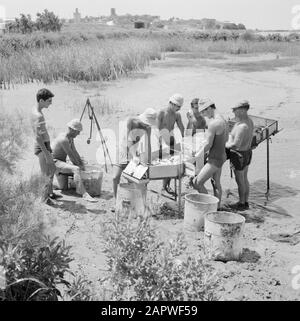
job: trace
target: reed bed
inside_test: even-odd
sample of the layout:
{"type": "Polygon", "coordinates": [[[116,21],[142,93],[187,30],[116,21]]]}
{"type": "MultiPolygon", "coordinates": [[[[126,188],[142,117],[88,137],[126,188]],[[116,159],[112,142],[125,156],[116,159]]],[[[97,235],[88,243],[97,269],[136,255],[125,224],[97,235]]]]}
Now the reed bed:
{"type": "Polygon", "coordinates": [[[24,83],[38,81],[46,83],[59,80],[75,82],[80,81],[110,81],[129,74],[129,73],[142,71],[153,59],[161,59],[163,52],[198,52],[202,58],[209,57],[209,53],[226,54],[250,54],[273,53],[295,57],[300,55],[300,41],[285,41],[265,40],[248,34],[240,35],[236,33],[211,33],[152,30],[131,30],[115,29],[100,31],[95,30],[78,32],[67,30],[61,33],[36,33],[29,35],[7,35],[0,38],[0,88],[8,88],[15,83],[24,83]]]}

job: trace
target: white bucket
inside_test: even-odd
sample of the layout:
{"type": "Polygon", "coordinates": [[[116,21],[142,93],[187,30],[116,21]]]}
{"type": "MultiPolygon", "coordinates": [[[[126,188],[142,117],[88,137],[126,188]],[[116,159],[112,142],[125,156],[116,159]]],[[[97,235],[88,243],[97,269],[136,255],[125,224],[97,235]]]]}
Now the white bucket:
{"type": "Polygon", "coordinates": [[[184,226],[187,230],[199,232],[204,229],[204,215],[209,212],[213,212],[217,210],[218,206],[219,199],[211,195],[198,193],[191,193],[186,195],[185,196],[184,222],[184,226]]]}
{"type": "Polygon", "coordinates": [[[205,252],[208,259],[224,261],[235,261],[239,260],[242,252],[242,237],[244,229],[245,222],[245,218],[238,214],[227,212],[216,212],[214,213],[209,213],[205,215],[205,236],[204,238],[205,252]]]}
{"type": "Polygon", "coordinates": [[[85,167],[85,171],[82,171],[81,174],[82,180],[86,190],[91,196],[100,196],[101,192],[103,176],[103,172],[102,172],[100,167],[92,165],[86,165],[85,167]]]}
{"type": "Polygon", "coordinates": [[[116,211],[127,211],[132,212],[135,216],[138,215],[144,216],[146,212],[146,199],[147,189],[146,185],[142,184],[128,183],[119,184],[116,202],[116,211]]]}

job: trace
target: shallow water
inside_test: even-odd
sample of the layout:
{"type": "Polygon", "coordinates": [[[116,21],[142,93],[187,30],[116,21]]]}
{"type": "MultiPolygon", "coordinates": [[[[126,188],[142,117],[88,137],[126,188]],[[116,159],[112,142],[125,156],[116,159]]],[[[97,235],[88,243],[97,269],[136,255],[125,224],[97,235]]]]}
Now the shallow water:
{"type": "MultiPolygon", "coordinates": [[[[158,109],[167,105],[169,96],[176,92],[182,93],[186,100],[180,114],[186,124],[186,113],[190,106],[190,101],[196,97],[209,97],[215,101],[218,111],[226,117],[232,116],[230,107],[239,100],[248,99],[251,105],[250,114],[277,120],[282,131],[272,139],[270,146],[270,172],[271,188],[269,201],[285,212],[300,216],[296,209],[300,204],[299,198],[300,180],[300,142],[299,138],[300,107],[300,88],[298,76],[291,68],[283,68],[271,71],[252,72],[232,71],[223,70],[213,67],[219,60],[197,59],[183,59],[176,57],[153,63],[145,71],[147,77],[131,77],[127,79],[121,79],[95,88],[95,83],[89,90],[78,85],[63,83],[58,83],[49,85],[35,84],[19,85],[14,89],[0,92],[0,107],[12,112],[18,109],[29,115],[31,109],[35,102],[35,95],[37,90],[42,87],[48,87],[55,95],[52,106],[45,113],[51,136],[55,137],[58,133],[64,130],[67,122],[72,118],[79,118],[87,98],[92,97],[106,100],[113,106],[117,106],[118,112],[97,117],[105,136],[109,136],[106,130],[117,129],[120,121],[124,120],[127,116],[137,114],[149,107],[158,109]]],[[[265,202],[266,182],[266,145],[264,141],[254,152],[253,160],[249,170],[249,178],[252,186],[251,195],[253,200],[261,203],[265,202]]],[[[99,148],[98,155],[102,155],[101,143],[94,138],[88,146],[86,142],[89,135],[89,122],[86,114],[83,121],[84,130],[81,136],[76,139],[75,143],[80,153],[84,155],[85,159],[95,163],[97,159],[96,155],[99,148]]],[[[20,168],[24,173],[29,174],[37,170],[37,161],[32,152],[32,143],[30,138],[29,148],[24,153],[25,158],[20,164],[20,168]]],[[[224,190],[236,188],[234,180],[230,178],[229,164],[225,163],[223,170],[222,182],[224,190]]],[[[260,57],[235,57],[227,58],[230,62],[253,60],[257,61],[260,57]]],[[[107,140],[108,145],[114,144],[113,140],[107,140]]],[[[265,54],[261,59],[266,60],[265,54]]]]}

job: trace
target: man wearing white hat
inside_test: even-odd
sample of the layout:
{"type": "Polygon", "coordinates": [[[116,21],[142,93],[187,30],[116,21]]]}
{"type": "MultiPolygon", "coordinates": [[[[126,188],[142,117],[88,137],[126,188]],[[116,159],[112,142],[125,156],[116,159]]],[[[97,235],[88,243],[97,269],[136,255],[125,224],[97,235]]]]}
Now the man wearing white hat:
{"type": "MultiPolygon", "coordinates": [[[[181,116],[179,112],[184,102],[184,97],[180,94],[173,94],[169,99],[168,107],[161,109],[158,114],[158,127],[160,134],[160,145],[162,149],[162,140],[170,147],[170,155],[174,154],[175,141],[174,134],[174,128],[176,123],[181,133],[182,137],[184,137],[184,127],[181,116]]],[[[163,189],[167,191],[170,194],[175,194],[173,190],[171,189],[170,184],[171,179],[165,179],[163,182],[163,189]]]]}
{"type": "Polygon", "coordinates": [[[79,135],[83,128],[81,123],[79,119],[74,119],[67,123],[68,128],[67,132],[61,134],[54,140],[52,148],[53,152],[53,158],[57,169],[56,174],[58,178],[60,173],[65,174],[74,174],[74,181],[76,185],[76,192],[82,196],[86,200],[92,202],[96,202],[97,200],[90,196],[86,190],[83,184],[81,176],[81,171],[84,170],[84,165],[82,160],[75,147],[74,143],[74,139],[79,135]],[[67,155],[72,163],[72,164],[67,163],[66,161],[67,155]]]}
{"type": "MultiPolygon", "coordinates": [[[[146,134],[151,138],[151,132],[152,128],[157,128],[157,113],[153,108],[148,108],[146,111],[137,117],[129,117],[126,121],[126,127],[124,130],[119,146],[118,160],[114,165],[113,188],[114,196],[116,199],[118,186],[120,181],[121,174],[128,164],[133,158],[137,156],[139,148],[139,144],[142,137],[146,134]]],[[[148,149],[146,152],[151,154],[151,144],[147,144],[148,149]]]]}
{"type": "Polygon", "coordinates": [[[207,162],[196,177],[193,182],[195,188],[201,193],[208,193],[204,185],[206,181],[211,177],[212,181],[214,191],[214,195],[219,198],[219,209],[222,195],[222,189],[220,181],[222,169],[222,167],[227,158],[226,155],[225,145],[228,138],[228,131],[227,124],[224,118],[216,112],[216,108],[214,102],[209,99],[204,99],[199,102],[199,111],[202,116],[206,117],[210,120],[208,123],[208,128],[206,134],[207,142],[204,148],[204,152],[208,154],[207,162]]]}
{"type": "Polygon", "coordinates": [[[252,119],[248,115],[248,110],[250,106],[249,102],[245,100],[240,102],[232,108],[234,114],[237,121],[234,126],[229,136],[229,141],[225,144],[228,151],[230,162],[235,174],[236,182],[238,186],[239,202],[231,205],[231,207],[240,210],[244,210],[249,209],[249,205],[248,201],[250,189],[248,178],[248,167],[250,164],[252,157],[252,150],[251,148],[253,136],[254,126],[252,119]]]}

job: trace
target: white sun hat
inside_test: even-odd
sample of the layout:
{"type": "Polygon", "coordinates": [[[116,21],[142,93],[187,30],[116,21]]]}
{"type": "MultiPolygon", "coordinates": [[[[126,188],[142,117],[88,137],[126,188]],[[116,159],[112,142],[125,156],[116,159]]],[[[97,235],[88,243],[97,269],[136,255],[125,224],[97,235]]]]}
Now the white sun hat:
{"type": "Polygon", "coordinates": [[[148,124],[150,126],[157,126],[157,112],[156,110],[152,108],[148,108],[140,115],[138,117],[142,122],[148,124]]]}
{"type": "Polygon", "coordinates": [[[180,107],[182,107],[183,103],[184,103],[184,99],[182,95],[177,93],[173,95],[169,98],[169,101],[176,105],[180,107]]]}

